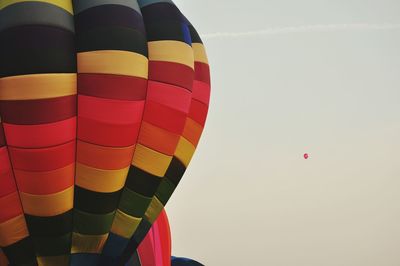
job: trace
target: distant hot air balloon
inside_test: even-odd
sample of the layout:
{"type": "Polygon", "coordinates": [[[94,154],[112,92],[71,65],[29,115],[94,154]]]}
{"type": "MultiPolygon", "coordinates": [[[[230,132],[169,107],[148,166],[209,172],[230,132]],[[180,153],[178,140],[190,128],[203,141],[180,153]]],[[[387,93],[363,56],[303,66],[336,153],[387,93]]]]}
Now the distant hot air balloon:
{"type": "Polygon", "coordinates": [[[210,92],[210,81],[208,61],[201,39],[193,27],[170,0],[9,0],[0,2],[0,150],[0,246],[11,265],[123,265],[130,259],[173,193],[184,173],[197,146],[206,121],[210,92]]]}

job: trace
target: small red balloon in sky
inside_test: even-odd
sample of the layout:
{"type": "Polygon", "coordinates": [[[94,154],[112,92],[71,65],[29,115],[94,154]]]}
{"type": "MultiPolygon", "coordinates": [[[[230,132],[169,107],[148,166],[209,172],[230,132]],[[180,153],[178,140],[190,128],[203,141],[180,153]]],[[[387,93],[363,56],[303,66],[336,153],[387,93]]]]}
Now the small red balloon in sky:
{"type": "Polygon", "coordinates": [[[307,153],[304,154],[304,159],[308,159],[309,158],[309,154],[307,153]]]}

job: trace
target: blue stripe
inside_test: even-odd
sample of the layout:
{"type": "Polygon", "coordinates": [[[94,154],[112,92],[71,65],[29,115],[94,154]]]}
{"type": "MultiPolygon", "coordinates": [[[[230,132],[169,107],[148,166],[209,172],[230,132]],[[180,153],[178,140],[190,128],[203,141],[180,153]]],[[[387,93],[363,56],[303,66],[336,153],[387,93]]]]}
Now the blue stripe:
{"type": "Polygon", "coordinates": [[[80,253],[76,254],[72,254],[71,257],[70,266],[97,266],[99,262],[100,258],[100,256],[101,255],[97,254],[80,253]]]}

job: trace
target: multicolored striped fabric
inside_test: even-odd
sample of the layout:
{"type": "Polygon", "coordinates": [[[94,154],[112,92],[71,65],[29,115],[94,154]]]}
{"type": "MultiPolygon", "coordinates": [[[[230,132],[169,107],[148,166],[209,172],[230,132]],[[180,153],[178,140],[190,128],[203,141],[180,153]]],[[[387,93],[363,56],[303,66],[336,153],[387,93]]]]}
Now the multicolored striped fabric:
{"type": "Polygon", "coordinates": [[[0,0],[0,113],[1,119],[0,140],[0,249],[0,262],[17,265],[122,265],[130,259],[169,199],[183,175],[198,144],[206,119],[210,93],[209,67],[204,47],[194,28],[170,0],[0,0]]]}
{"type": "Polygon", "coordinates": [[[0,208],[2,213],[15,209],[21,203],[19,219],[16,224],[3,230],[8,234],[27,223],[27,227],[23,239],[17,242],[0,243],[11,264],[23,264],[60,265],[68,263],[71,245],[76,139],[77,90],[74,21],[72,11],[72,3],[68,1],[30,1],[2,0],[0,6],[1,10],[0,55],[0,113],[2,117],[9,158],[18,190],[13,201],[14,207],[0,208]]]}

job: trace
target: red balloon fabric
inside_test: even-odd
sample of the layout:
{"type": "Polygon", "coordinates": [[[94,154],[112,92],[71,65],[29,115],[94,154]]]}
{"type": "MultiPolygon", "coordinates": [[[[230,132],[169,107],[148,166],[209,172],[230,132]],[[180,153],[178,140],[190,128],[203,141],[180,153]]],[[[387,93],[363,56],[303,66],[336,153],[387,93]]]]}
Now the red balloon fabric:
{"type": "Polygon", "coordinates": [[[165,210],[163,210],[159,216],[149,232],[141,243],[138,248],[138,253],[140,261],[142,266],[171,266],[171,235],[169,223],[165,210]]]}

